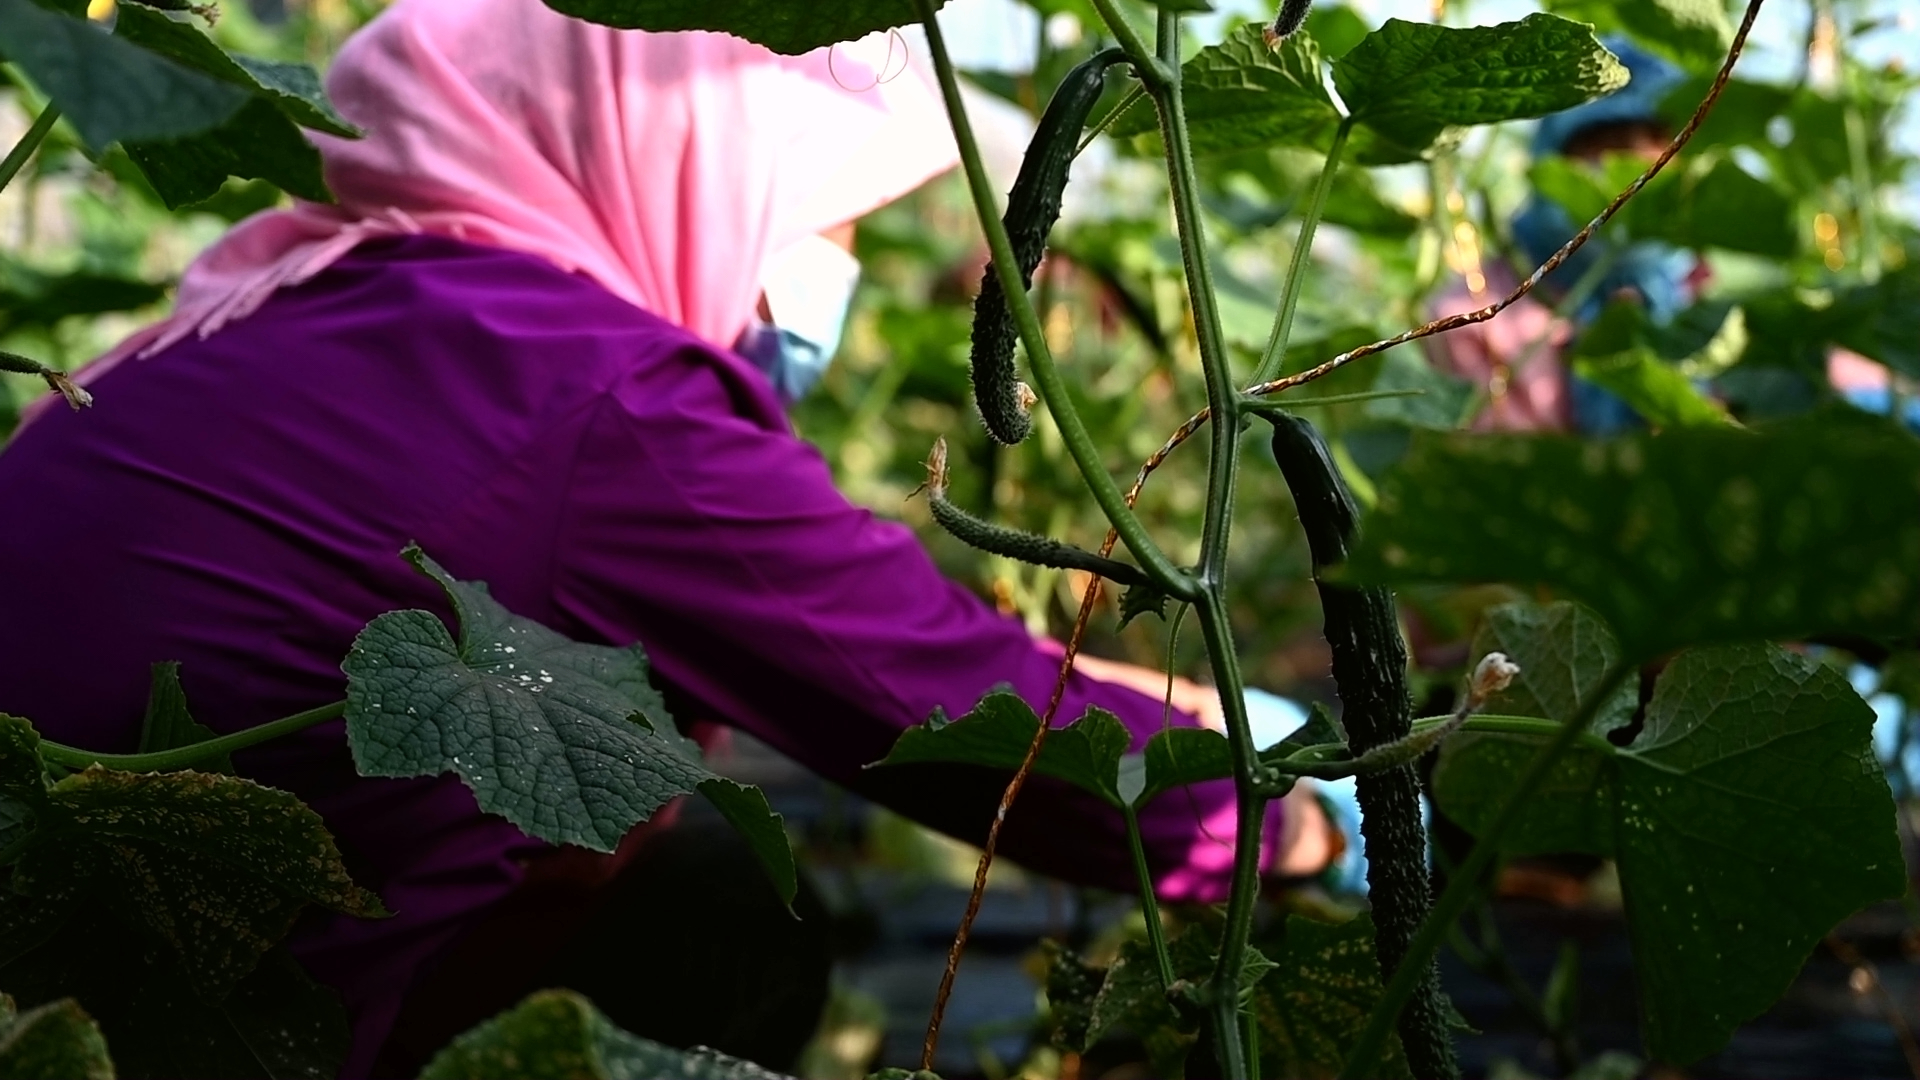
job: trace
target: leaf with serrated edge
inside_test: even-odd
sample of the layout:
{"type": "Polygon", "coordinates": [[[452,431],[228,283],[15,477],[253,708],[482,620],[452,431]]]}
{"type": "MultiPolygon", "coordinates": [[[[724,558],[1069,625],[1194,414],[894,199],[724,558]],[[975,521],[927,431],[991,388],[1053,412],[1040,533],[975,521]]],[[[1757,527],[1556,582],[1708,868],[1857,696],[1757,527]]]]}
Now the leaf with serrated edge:
{"type": "MultiPolygon", "coordinates": [[[[1266,45],[1260,25],[1247,25],[1234,30],[1219,44],[1205,48],[1182,65],[1182,93],[1194,153],[1206,155],[1281,146],[1296,146],[1325,151],[1329,147],[1342,116],[1323,87],[1321,53],[1308,32],[1297,33],[1273,48],[1266,45]]],[[[1149,102],[1141,101],[1116,120],[1110,129],[1115,136],[1137,135],[1157,130],[1156,113],[1149,102]]]]}
{"type": "MultiPolygon", "coordinates": [[[[948,723],[928,722],[903,732],[886,758],[870,767],[936,762],[965,763],[1009,770],[1017,769],[1024,760],[1040,720],[1023,698],[998,690],[985,696],[970,712],[948,723]]],[[[1116,806],[1123,805],[1117,785],[1120,761],[1129,748],[1130,734],[1115,716],[1096,707],[1068,726],[1049,732],[1033,770],[1072,784],[1116,806]]]]}
{"type": "MultiPolygon", "coordinates": [[[[1343,923],[1327,924],[1297,916],[1288,917],[1283,938],[1265,944],[1273,954],[1273,969],[1261,978],[1254,997],[1254,1013],[1261,1035],[1262,1073],[1268,1075],[1317,1080],[1336,1076],[1383,990],[1370,916],[1363,913],[1343,923]]],[[[1384,1079],[1409,1076],[1408,1067],[1397,1035],[1391,1035],[1374,1074],[1384,1079]]]]}
{"type": "Polygon", "coordinates": [[[115,33],[119,37],[178,64],[264,97],[280,112],[299,125],[340,137],[355,138],[362,132],[343,118],[327,98],[317,73],[308,65],[230,54],[195,27],[138,4],[132,4],[116,12],[115,33]]]}
{"type": "MultiPolygon", "coordinates": [[[[1502,652],[1521,669],[1508,688],[1491,695],[1483,711],[1488,713],[1541,717],[1563,722],[1571,720],[1607,671],[1619,658],[1619,647],[1603,621],[1582,606],[1567,602],[1541,604],[1518,602],[1490,607],[1474,640],[1472,653],[1476,660],[1490,652],[1502,652]]],[[[1622,684],[1597,708],[1588,729],[1600,735],[1629,724],[1638,706],[1637,686],[1622,684]]]]}
{"type": "Polygon", "coordinates": [[[378,897],[354,884],[319,816],[290,794],[239,778],[192,772],[135,774],[94,767],[68,777],[49,788],[32,841],[14,870],[13,891],[51,904],[81,887],[107,895],[121,916],[178,955],[199,993],[213,1001],[252,970],[259,957],[285,935],[308,903],[364,918],[385,915],[378,897]]]}
{"type": "MultiPolygon", "coordinates": [[[[1220,733],[1205,728],[1169,728],[1156,733],[1148,742],[1143,758],[1141,787],[1132,804],[1137,807],[1172,789],[1233,776],[1232,759],[1227,739],[1220,733]]],[[[1282,741],[1259,752],[1262,762],[1275,762],[1310,746],[1343,744],[1346,737],[1323,704],[1316,702],[1305,725],[1282,741]]]]}
{"type": "MultiPolygon", "coordinates": [[[[1642,734],[1624,751],[1595,738],[1579,742],[1501,842],[1511,854],[1582,851],[1616,858],[1641,987],[1647,1047],[1655,1057],[1686,1064],[1720,1048],[1738,1025],[1765,1010],[1784,992],[1818,941],[1842,919],[1871,902],[1899,895],[1906,888],[1891,799],[1871,746],[1872,712],[1837,672],[1776,646],[1744,645],[1695,649],[1680,655],[1659,678],[1642,734]]],[[[1443,752],[1433,785],[1440,807],[1471,831],[1485,827],[1510,777],[1534,755],[1540,741],[1518,736],[1483,734],[1452,741],[1443,752]]]]}
{"type": "MultiPolygon", "coordinates": [[[[549,6],[565,14],[608,26],[655,31],[709,30],[733,34],[787,55],[797,55],[821,47],[862,38],[870,33],[919,22],[920,16],[914,0],[837,0],[833,3],[820,3],[815,0],[546,0],[549,6]]],[[[931,0],[934,8],[943,6],[946,0],[931,0]]]]}
{"type": "MultiPolygon", "coordinates": [[[[1375,131],[1410,157],[1418,156],[1439,140],[1447,129],[1537,117],[1569,108],[1626,85],[1628,71],[1594,37],[1590,27],[1554,16],[1534,13],[1519,21],[1490,26],[1461,28],[1391,19],[1344,55],[1332,68],[1335,85],[1356,121],[1375,131]]],[[[1385,164],[1388,158],[1376,153],[1372,160],[1385,164]]]]}
{"type": "Polygon", "coordinates": [[[461,1035],[432,1059],[421,1073],[422,1080],[464,1080],[475,1077],[563,1080],[788,1080],[755,1064],[702,1047],[682,1051],[635,1036],[615,1026],[584,997],[567,989],[539,990],[509,1010],[461,1035]]]}
{"type": "Polygon", "coordinates": [[[1594,442],[1559,436],[1415,434],[1410,452],[1384,476],[1360,543],[1340,573],[1349,580],[1381,584],[1499,582],[1549,588],[1596,611],[1612,628],[1627,660],[1646,660],[1688,644],[1735,640],[1801,640],[1830,632],[1900,640],[1920,635],[1920,440],[1877,417],[1838,408],[1746,431],[1728,428],[1684,428],[1594,442]]]}
{"type": "Polygon", "coordinates": [[[210,129],[232,116],[247,100],[246,92],[163,58],[116,37],[97,24],[48,10],[30,0],[0,0],[0,40],[7,43],[7,56],[51,98],[89,146],[98,151],[124,139],[176,137],[210,129]]]}
{"type": "Polygon", "coordinates": [[[1599,31],[1626,30],[1648,46],[1682,60],[1717,63],[1731,43],[1734,29],[1721,0],[1545,0],[1544,6],[1551,11],[1579,21],[1593,23],[1599,31]]]}
{"type": "Polygon", "coordinates": [[[672,725],[662,700],[649,683],[644,653],[638,645],[622,648],[581,644],[505,609],[481,585],[456,581],[415,546],[403,555],[444,589],[460,625],[457,643],[437,616],[416,609],[380,615],[361,632],[342,667],[348,676],[347,735],[356,764],[362,775],[410,777],[455,772],[472,789],[482,810],[502,816],[538,838],[611,852],[628,831],[674,797],[702,790],[746,833],[787,901],[793,899],[793,868],[779,820],[764,803],[707,782],[720,780],[672,725]]]}

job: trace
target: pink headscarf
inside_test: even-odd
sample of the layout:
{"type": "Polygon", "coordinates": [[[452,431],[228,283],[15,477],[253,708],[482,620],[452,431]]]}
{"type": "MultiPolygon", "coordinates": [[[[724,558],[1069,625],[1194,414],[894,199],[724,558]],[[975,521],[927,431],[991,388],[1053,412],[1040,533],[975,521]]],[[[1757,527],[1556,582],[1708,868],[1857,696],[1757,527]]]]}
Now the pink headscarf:
{"type": "Polygon", "coordinates": [[[558,15],[538,0],[400,0],[344,46],[326,81],[339,111],[368,132],[362,141],[315,135],[338,204],[263,213],[240,224],[188,266],[172,317],[134,335],[87,369],[88,381],[127,356],[152,354],[190,335],[206,336],[255,310],[279,287],[306,281],[369,237],[403,232],[441,235],[537,254],[724,348],[734,343],[755,307],[766,257],[789,243],[865,214],[953,165],[957,155],[936,93],[913,65],[893,77],[902,44],[865,42],[790,58],[722,34],[617,31],[558,15]]]}

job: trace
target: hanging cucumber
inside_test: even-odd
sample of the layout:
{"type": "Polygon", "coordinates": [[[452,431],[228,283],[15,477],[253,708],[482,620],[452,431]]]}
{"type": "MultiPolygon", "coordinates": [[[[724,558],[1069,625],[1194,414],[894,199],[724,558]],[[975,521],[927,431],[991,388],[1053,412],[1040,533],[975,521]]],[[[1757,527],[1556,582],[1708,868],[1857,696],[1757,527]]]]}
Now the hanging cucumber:
{"type": "MultiPolygon", "coordinates": [[[[1310,548],[1350,751],[1355,757],[1403,739],[1411,732],[1411,706],[1406,685],[1407,652],[1398,626],[1392,592],[1384,587],[1354,588],[1327,583],[1321,571],[1344,561],[1357,532],[1358,509],[1319,432],[1304,419],[1278,413],[1267,416],[1274,426],[1272,449],[1294,499],[1310,548]]],[[[1411,764],[1357,778],[1378,958],[1385,979],[1397,969],[1432,903],[1418,778],[1411,764]]],[[[1436,969],[1431,970],[1399,1019],[1398,1029],[1414,1077],[1451,1078],[1459,1076],[1436,969]]]]}
{"type": "Polygon", "coordinates": [[[942,528],[971,547],[1029,564],[1060,569],[1076,569],[1092,573],[1121,585],[1150,587],[1145,574],[1136,567],[1107,558],[1051,538],[987,522],[970,514],[947,499],[947,451],[945,439],[938,439],[927,463],[928,471],[927,489],[933,517],[942,528]]]}
{"type": "Polygon", "coordinates": [[[1268,46],[1272,46],[1296,32],[1304,25],[1311,6],[1311,0],[1284,0],[1274,21],[1263,33],[1268,46]]]}
{"type": "MultiPolygon", "coordinates": [[[[1109,49],[1096,54],[1068,71],[1042,115],[1011,190],[1004,219],[1023,284],[1028,286],[1045,250],[1047,238],[1059,216],[1063,191],[1088,115],[1102,94],[1106,69],[1125,58],[1121,49],[1109,49]]],[[[976,404],[992,438],[1009,446],[1023,440],[1031,430],[1032,392],[1018,379],[1013,356],[1017,335],[1008,297],[1003,293],[994,266],[989,262],[976,301],[972,337],[971,368],[976,404]]]]}

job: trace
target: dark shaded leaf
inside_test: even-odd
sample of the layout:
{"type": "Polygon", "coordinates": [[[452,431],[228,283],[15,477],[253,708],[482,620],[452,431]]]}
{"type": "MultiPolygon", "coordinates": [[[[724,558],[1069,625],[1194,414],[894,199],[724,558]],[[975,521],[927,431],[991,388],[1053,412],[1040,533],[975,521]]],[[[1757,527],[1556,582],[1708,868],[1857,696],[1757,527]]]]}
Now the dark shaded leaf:
{"type": "Polygon", "coordinates": [[[297,126],[266,98],[254,97],[234,116],[213,131],[171,140],[127,142],[125,150],[170,209],[206,200],[219,192],[229,176],[266,180],[294,195],[317,203],[334,201],[324,181],[320,153],[300,132],[297,126]]]}
{"type": "Polygon", "coordinates": [[[538,991],[510,1010],[465,1033],[434,1057],[421,1074],[422,1080],[786,1080],[781,1076],[755,1064],[702,1047],[681,1051],[633,1035],[617,1027],[582,996],[566,989],[538,991]]]}
{"type": "MultiPolygon", "coordinates": [[[[1370,915],[1363,913],[1343,923],[1328,924],[1293,915],[1286,920],[1284,936],[1264,944],[1273,956],[1272,969],[1261,978],[1254,997],[1254,1015],[1259,1027],[1262,1074],[1314,1080],[1336,1076],[1383,990],[1370,915]]],[[[1392,1033],[1374,1074],[1384,1079],[1410,1076],[1398,1035],[1392,1033]]]]}
{"type": "MultiPolygon", "coordinates": [[[[216,733],[192,719],[179,678],[179,662],[167,661],[153,664],[150,690],[137,752],[144,754],[190,746],[216,737],[216,733]]],[[[235,772],[230,755],[222,754],[196,763],[198,771],[231,775],[235,772]]]]}
{"type": "MultiPolygon", "coordinates": [[[[825,4],[807,0],[546,0],[549,6],[565,14],[613,27],[659,31],[702,30],[726,32],[760,44],[782,54],[797,55],[826,45],[858,39],[873,32],[920,21],[914,0],[847,0],[825,4]]],[[[932,0],[937,10],[946,0],[932,0]]]]}
{"type": "MultiPolygon", "coordinates": [[[[948,723],[939,717],[903,732],[886,758],[871,767],[933,762],[965,763],[1012,771],[1021,765],[1039,725],[1039,718],[1025,701],[1012,693],[997,691],[986,695],[970,712],[948,723]]],[[[1131,736],[1117,718],[1102,709],[1093,708],[1070,725],[1049,731],[1033,771],[1065,781],[1118,806],[1123,804],[1117,785],[1121,757],[1127,752],[1131,736]]]]}
{"type": "Polygon", "coordinates": [[[1379,483],[1379,500],[1345,572],[1352,579],[1377,583],[1501,581],[1547,587],[1589,606],[1609,622],[1629,660],[1648,659],[1685,644],[1735,640],[1790,640],[1837,632],[1903,640],[1920,634],[1920,441],[1882,419],[1838,409],[1755,429],[1686,428],[1597,442],[1554,436],[1415,435],[1411,451],[1379,483]]]}
{"type": "Polygon", "coordinates": [[[92,891],[104,896],[126,923],[139,927],[178,958],[193,986],[206,999],[219,1001],[290,928],[308,903],[366,918],[385,914],[377,897],[352,883],[319,816],[290,794],[237,778],[192,772],[134,774],[93,767],[49,787],[31,842],[14,871],[13,890],[54,906],[75,892],[92,891]]]}
{"type": "Polygon", "coordinates": [[[342,137],[355,138],[362,132],[338,114],[326,96],[317,73],[309,65],[229,54],[193,25],[170,18],[161,12],[133,2],[116,12],[115,35],[169,60],[245,90],[261,98],[298,125],[342,137]]]}
{"type": "Polygon", "coordinates": [[[98,151],[120,140],[180,137],[213,128],[233,115],[248,100],[246,92],[138,47],[87,20],[58,13],[29,0],[0,0],[0,40],[7,43],[7,56],[52,99],[87,144],[98,151]]]}
{"type": "MultiPolygon", "coordinates": [[[[1539,717],[1565,722],[1575,717],[1585,699],[1596,690],[1607,670],[1619,660],[1619,648],[1603,621],[1586,609],[1574,603],[1537,604],[1522,602],[1491,607],[1473,641],[1473,660],[1499,650],[1520,666],[1520,673],[1507,689],[1493,695],[1484,709],[1489,713],[1539,717]]],[[[1599,706],[1588,728],[1599,735],[1630,724],[1638,705],[1637,686],[1622,684],[1599,706]]]]}
{"type": "MultiPolygon", "coordinates": [[[[1868,903],[1899,895],[1906,887],[1892,800],[1871,748],[1872,712],[1841,675],[1813,661],[1771,645],[1700,648],[1683,654],[1660,676],[1642,734],[1624,751],[1590,736],[1579,742],[1501,842],[1512,854],[1581,851],[1617,858],[1642,995],[1647,1046],[1655,1057],[1685,1064],[1719,1049],[1739,1024],[1768,1008],[1786,989],[1815,945],[1839,921],[1868,903]]],[[[1472,733],[1447,744],[1434,780],[1435,797],[1450,816],[1470,830],[1482,829],[1503,798],[1508,779],[1534,756],[1540,740],[1517,735],[1472,733]]]]}

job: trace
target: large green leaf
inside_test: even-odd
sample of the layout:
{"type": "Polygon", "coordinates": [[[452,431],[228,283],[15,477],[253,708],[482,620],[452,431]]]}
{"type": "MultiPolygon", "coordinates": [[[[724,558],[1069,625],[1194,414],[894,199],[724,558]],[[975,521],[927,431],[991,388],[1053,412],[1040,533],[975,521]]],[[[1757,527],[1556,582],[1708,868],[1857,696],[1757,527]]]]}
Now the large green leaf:
{"type": "MultiPolygon", "coordinates": [[[[1262,26],[1246,25],[1231,32],[1220,44],[1204,48],[1182,66],[1182,93],[1194,152],[1203,155],[1282,146],[1296,146],[1325,151],[1330,145],[1342,116],[1324,88],[1321,55],[1310,33],[1296,33],[1273,48],[1265,44],[1262,26]]],[[[1154,131],[1157,122],[1152,103],[1142,100],[1117,120],[1110,130],[1119,137],[1154,131]]]]}
{"type": "Polygon", "coordinates": [[[380,615],[360,633],[342,667],[348,676],[347,733],[356,764],[363,775],[408,777],[455,772],[472,789],[482,810],[499,814],[538,838],[611,852],[629,830],[674,797],[701,790],[737,825],[743,825],[788,902],[793,896],[793,869],[779,816],[706,768],[693,745],[676,732],[659,694],[650,687],[643,649],[580,644],[504,608],[480,584],[457,582],[415,546],[404,557],[444,589],[460,628],[457,642],[437,616],[417,609],[380,615]]]}
{"type": "MultiPolygon", "coordinates": [[[[1660,677],[1641,735],[1625,750],[1592,737],[1581,741],[1501,841],[1508,852],[1586,851],[1617,859],[1641,990],[1648,1048],[1656,1057],[1686,1063],[1719,1049],[1739,1024],[1765,1010],[1783,993],[1815,945],[1840,920],[1868,903],[1902,894],[1906,883],[1889,791],[1871,750],[1872,712],[1838,672],[1773,645],[1698,648],[1681,654],[1660,677]]],[[[1539,740],[1515,735],[1474,733],[1447,745],[1433,784],[1440,806],[1471,831],[1481,829],[1503,800],[1508,781],[1537,752],[1539,740]]]]}
{"type": "Polygon", "coordinates": [[[229,176],[265,180],[293,195],[316,202],[332,202],[332,196],[324,181],[320,152],[301,134],[298,128],[267,99],[255,97],[227,122],[210,132],[169,140],[128,142],[126,152],[170,209],[208,199],[220,191],[229,176]]]}
{"type": "MultiPolygon", "coordinates": [[[[1312,1080],[1336,1077],[1383,990],[1370,915],[1363,913],[1343,923],[1326,924],[1295,915],[1286,919],[1283,936],[1263,943],[1275,965],[1260,981],[1254,1000],[1254,1015],[1259,1027],[1262,1074],[1312,1080]]],[[[1398,1035],[1392,1034],[1372,1075],[1387,1078],[1410,1076],[1398,1035]]]]}
{"type": "Polygon", "coordinates": [[[1731,43],[1733,28],[1721,0],[1545,0],[1544,6],[1552,12],[1593,25],[1600,31],[1624,30],[1651,47],[1683,60],[1706,64],[1720,59],[1731,43]]]}
{"type": "Polygon", "coordinates": [[[1345,573],[1354,580],[1381,583],[1500,581],[1544,587],[1586,604],[1608,621],[1629,660],[1645,660],[1686,644],[1736,640],[1788,640],[1833,633],[1904,639],[1920,633],[1920,441],[1886,421],[1851,410],[1833,410],[1758,429],[1684,428],[1593,442],[1561,436],[1416,435],[1409,453],[1380,480],[1378,501],[1345,573]]]}
{"type": "MultiPolygon", "coordinates": [[[[1583,606],[1566,602],[1539,604],[1520,602],[1490,607],[1473,642],[1474,660],[1492,651],[1502,652],[1521,669],[1510,685],[1490,697],[1484,710],[1489,713],[1539,717],[1565,722],[1573,718],[1619,658],[1619,647],[1603,622],[1583,606]]],[[[1588,729],[1600,734],[1629,725],[1638,706],[1637,686],[1621,684],[1596,709],[1588,729]]]]}
{"type": "Polygon", "coordinates": [[[0,1075],[13,1080],[113,1080],[115,1071],[99,1026],[74,999],[62,999],[17,1013],[12,999],[0,994],[0,1075]]]}
{"type": "MultiPolygon", "coordinates": [[[[1590,27],[1551,15],[1533,14],[1521,20],[1494,26],[1460,28],[1390,19],[1334,64],[1334,82],[1354,120],[1379,133],[1408,159],[1422,154],[1449,129],[1540,116],[1574,106],[1626,85],[1627,71],[1594,37],[1590,27]]],[[[1376,151],[1374,160],[1385,161],[1387,156],[1376,151]]]]}
{"type": "MultiPolygon", "coordinates": [[[[920,21],[915,0],[838,0],[832,3],[819,3],[814,0],[546,0],[549,6],[565,14],[614,27],[660,31],[705,30],[726,32],[761,44],[777,52],[795,55],[831,44],[858,39],[870,33],[920,21]]],[[[937,10],[946,0],[932,0],[937,10]]]]}
{"type": "Polygon", "coordinates": [[[65,778],[47,790],[26,850],[13,870],[13,892],[48,905],[62,905],[71,894],[92,893],[104,897],[121,918],[177,957],[201,996],[216,1001],[252,970],[260,957],[284,936],[309,903],[365,918],[386,914],[377,897],[352,882],[319,816],[292,795],[239,778],[192,772],[137,774],[95,767],[65,778]]]}
{"type": "Polygon", "coordinates": [[[56,12],[29,0],[0,0],[0,42],[6,42],[6,54],[59,106],[67,119],[90,146],[99,151],[115,141],[179,137],[211,129],[232,116],[248,100],[246,92],[115,37],[98,24],[56,12]]]}
{"type": "Polygon", "coordinates": [[[582,996],[567,989],[537,991],[510,1010],[457,1037],[430,1062],[421,1074],[422,1080],[786,1080],[781,1076],[752,1063],[705,1048],[678,1050],[633,1035],[617,1027],[582,996]]]}
{"type": "MultiPolygon", "coordinates": [[[[938,713],[923,724],[903,732],[880,766],[936,762],[965,763],[1007,770],[1016,770],[1023,761],[1041,722],[1030,706],[1017,695],[998,690],[985,696],[971,711],[951,722],[938,713]]],[[[1117,718],[1102,709],[1092,708],[1072,724],[1049,732],[1033,771],[1066,781],[1116,806],[1124,805],[1118,786],[1120,760],[1129,747],[1130,735],[1117,718]]]]}
{"type": "Polygon", "coordinates": [[[338,113],[327,98],[317,73],[308,65],[229,54],[191,24],[168,17],[160,11],[134,3],[116,11],[115,35],[155,54],[263,98],[298,125],[350,139],[362,133],[338,113]]]}
{"type": "MultiPolygon", "coordinates": [[[[1149,740],[1140,763],[1140,790],[1132,800],[1137,807],[1167,791],[1193,784],[1228,778],[1233,775],[1231,751],[1225,736],[1210,729],[1184,727],[1161,730],[1149,740]]],[[[1274,763],[1310,746],[1332,746],[1346,743],[1345,736],[1325,706],[1315,702],[1307,723],[1282,741],[1259,752],[1260,760],[1274,763]]]]}

